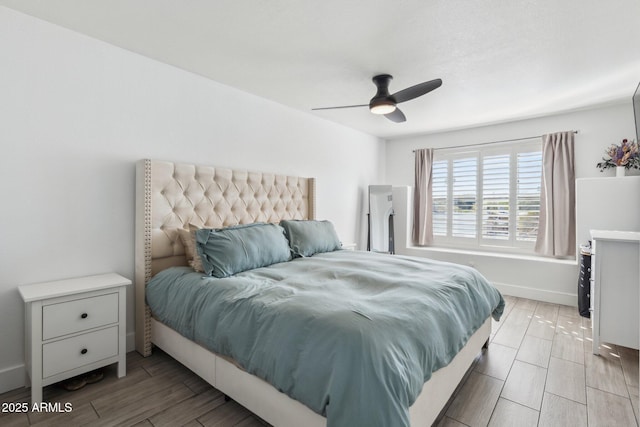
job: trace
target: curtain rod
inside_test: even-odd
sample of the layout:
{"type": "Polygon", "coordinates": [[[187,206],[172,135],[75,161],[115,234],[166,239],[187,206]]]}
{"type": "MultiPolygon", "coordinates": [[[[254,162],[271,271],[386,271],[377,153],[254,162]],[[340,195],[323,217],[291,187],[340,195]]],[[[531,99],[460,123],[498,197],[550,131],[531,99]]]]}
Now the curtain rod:
{"type": "MultiPolygon", "coordinates": [[[[545,135],[538,135],[536,136],[524,137],[520,138],[494,141],[470,144],[454,146],[434,148],[434,152],[436,150],[449,149],[469,147],[476,146],[487,145],[499,143],[519,141],[540,138],[545,135]]],[[[575,134],[578,133],[577,129],[576,131],[571,131],[575,134]]],[[[412,150],[413,154],[417,150],[412,150]]]]}

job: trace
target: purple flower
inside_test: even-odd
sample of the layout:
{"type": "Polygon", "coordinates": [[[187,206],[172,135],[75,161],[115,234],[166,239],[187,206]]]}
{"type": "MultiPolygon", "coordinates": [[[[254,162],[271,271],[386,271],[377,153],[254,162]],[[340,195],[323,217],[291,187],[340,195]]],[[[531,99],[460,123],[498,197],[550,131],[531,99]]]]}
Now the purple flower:
{"type": "Polygon", "coordinates": [[[597,164],[597,167],[603,170],[610,167],[623,166],[626,168],[633,168],[640,169],[640,156],[638,144],[636,142],[623,139],[620,145],[612,144],[605,152],[610,158],[603,158],[603,162],[597,164]]]}

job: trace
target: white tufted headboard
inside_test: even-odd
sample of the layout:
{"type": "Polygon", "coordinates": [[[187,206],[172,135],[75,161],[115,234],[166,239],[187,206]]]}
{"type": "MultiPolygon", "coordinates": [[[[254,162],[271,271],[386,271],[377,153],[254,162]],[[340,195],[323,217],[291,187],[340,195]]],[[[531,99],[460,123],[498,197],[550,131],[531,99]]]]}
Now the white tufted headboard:
{"type": "Polygon", "coordinates": [[[145,159],[138,162],[136,169],[136,230],[135,234],[136,328],[136,350],[147,357],[151,352],[150,313],[145,301],[145,287],[152,276],[165,268],[180,265],[187,265],[182,244],[178,236],[178,228],[185,228],[190,224],[210,228],[216,228],[256,222],[278,222],[284,219],[315,219],[315,179],[177,163],[145,159]]]}

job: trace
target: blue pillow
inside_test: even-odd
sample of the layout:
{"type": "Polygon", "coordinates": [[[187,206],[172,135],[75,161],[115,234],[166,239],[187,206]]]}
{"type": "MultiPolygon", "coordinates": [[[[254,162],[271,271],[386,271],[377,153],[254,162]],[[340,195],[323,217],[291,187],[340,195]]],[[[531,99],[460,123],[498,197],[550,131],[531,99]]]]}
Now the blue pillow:
{"type": "Polygon", "coordinates": [[[331,222],[325,220],[321,221],[311,220],[284,220],[279,223],[284,230],[292,252],[295,256],[308,257],[318,253],[335,251],[341,249],[342,245],[331,222]]]}
{"type": "Polygon", "coordinates": [[[204,270],[206,274],[221,278],[230,276],[240,272],[281,262],[288,261],[291,257],[287,240],[284,235],[281,227],[275,224],[255,223],[219,229],[201,229],[196,231],[196,248],[201,257],[204,270]]]}

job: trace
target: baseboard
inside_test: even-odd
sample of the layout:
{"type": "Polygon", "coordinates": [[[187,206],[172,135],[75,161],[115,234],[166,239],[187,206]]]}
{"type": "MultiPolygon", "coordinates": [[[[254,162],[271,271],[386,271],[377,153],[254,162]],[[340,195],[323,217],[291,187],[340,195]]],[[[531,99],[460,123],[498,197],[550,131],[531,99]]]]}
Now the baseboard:
{"type": "Polygon", "coordinates": [[[553,291],[520,286],[493,282],[492,284],[502,293],[505,295],[552,303],[577,307],[578,296],[575,294],[553,291]]]}
{"type": "Polygon", "coordinates": [[[27,378],[24,364],[18,365],[0,370],[0,393],[4,393],[18,388],[25,387],[27,384],[27,378]]]}

